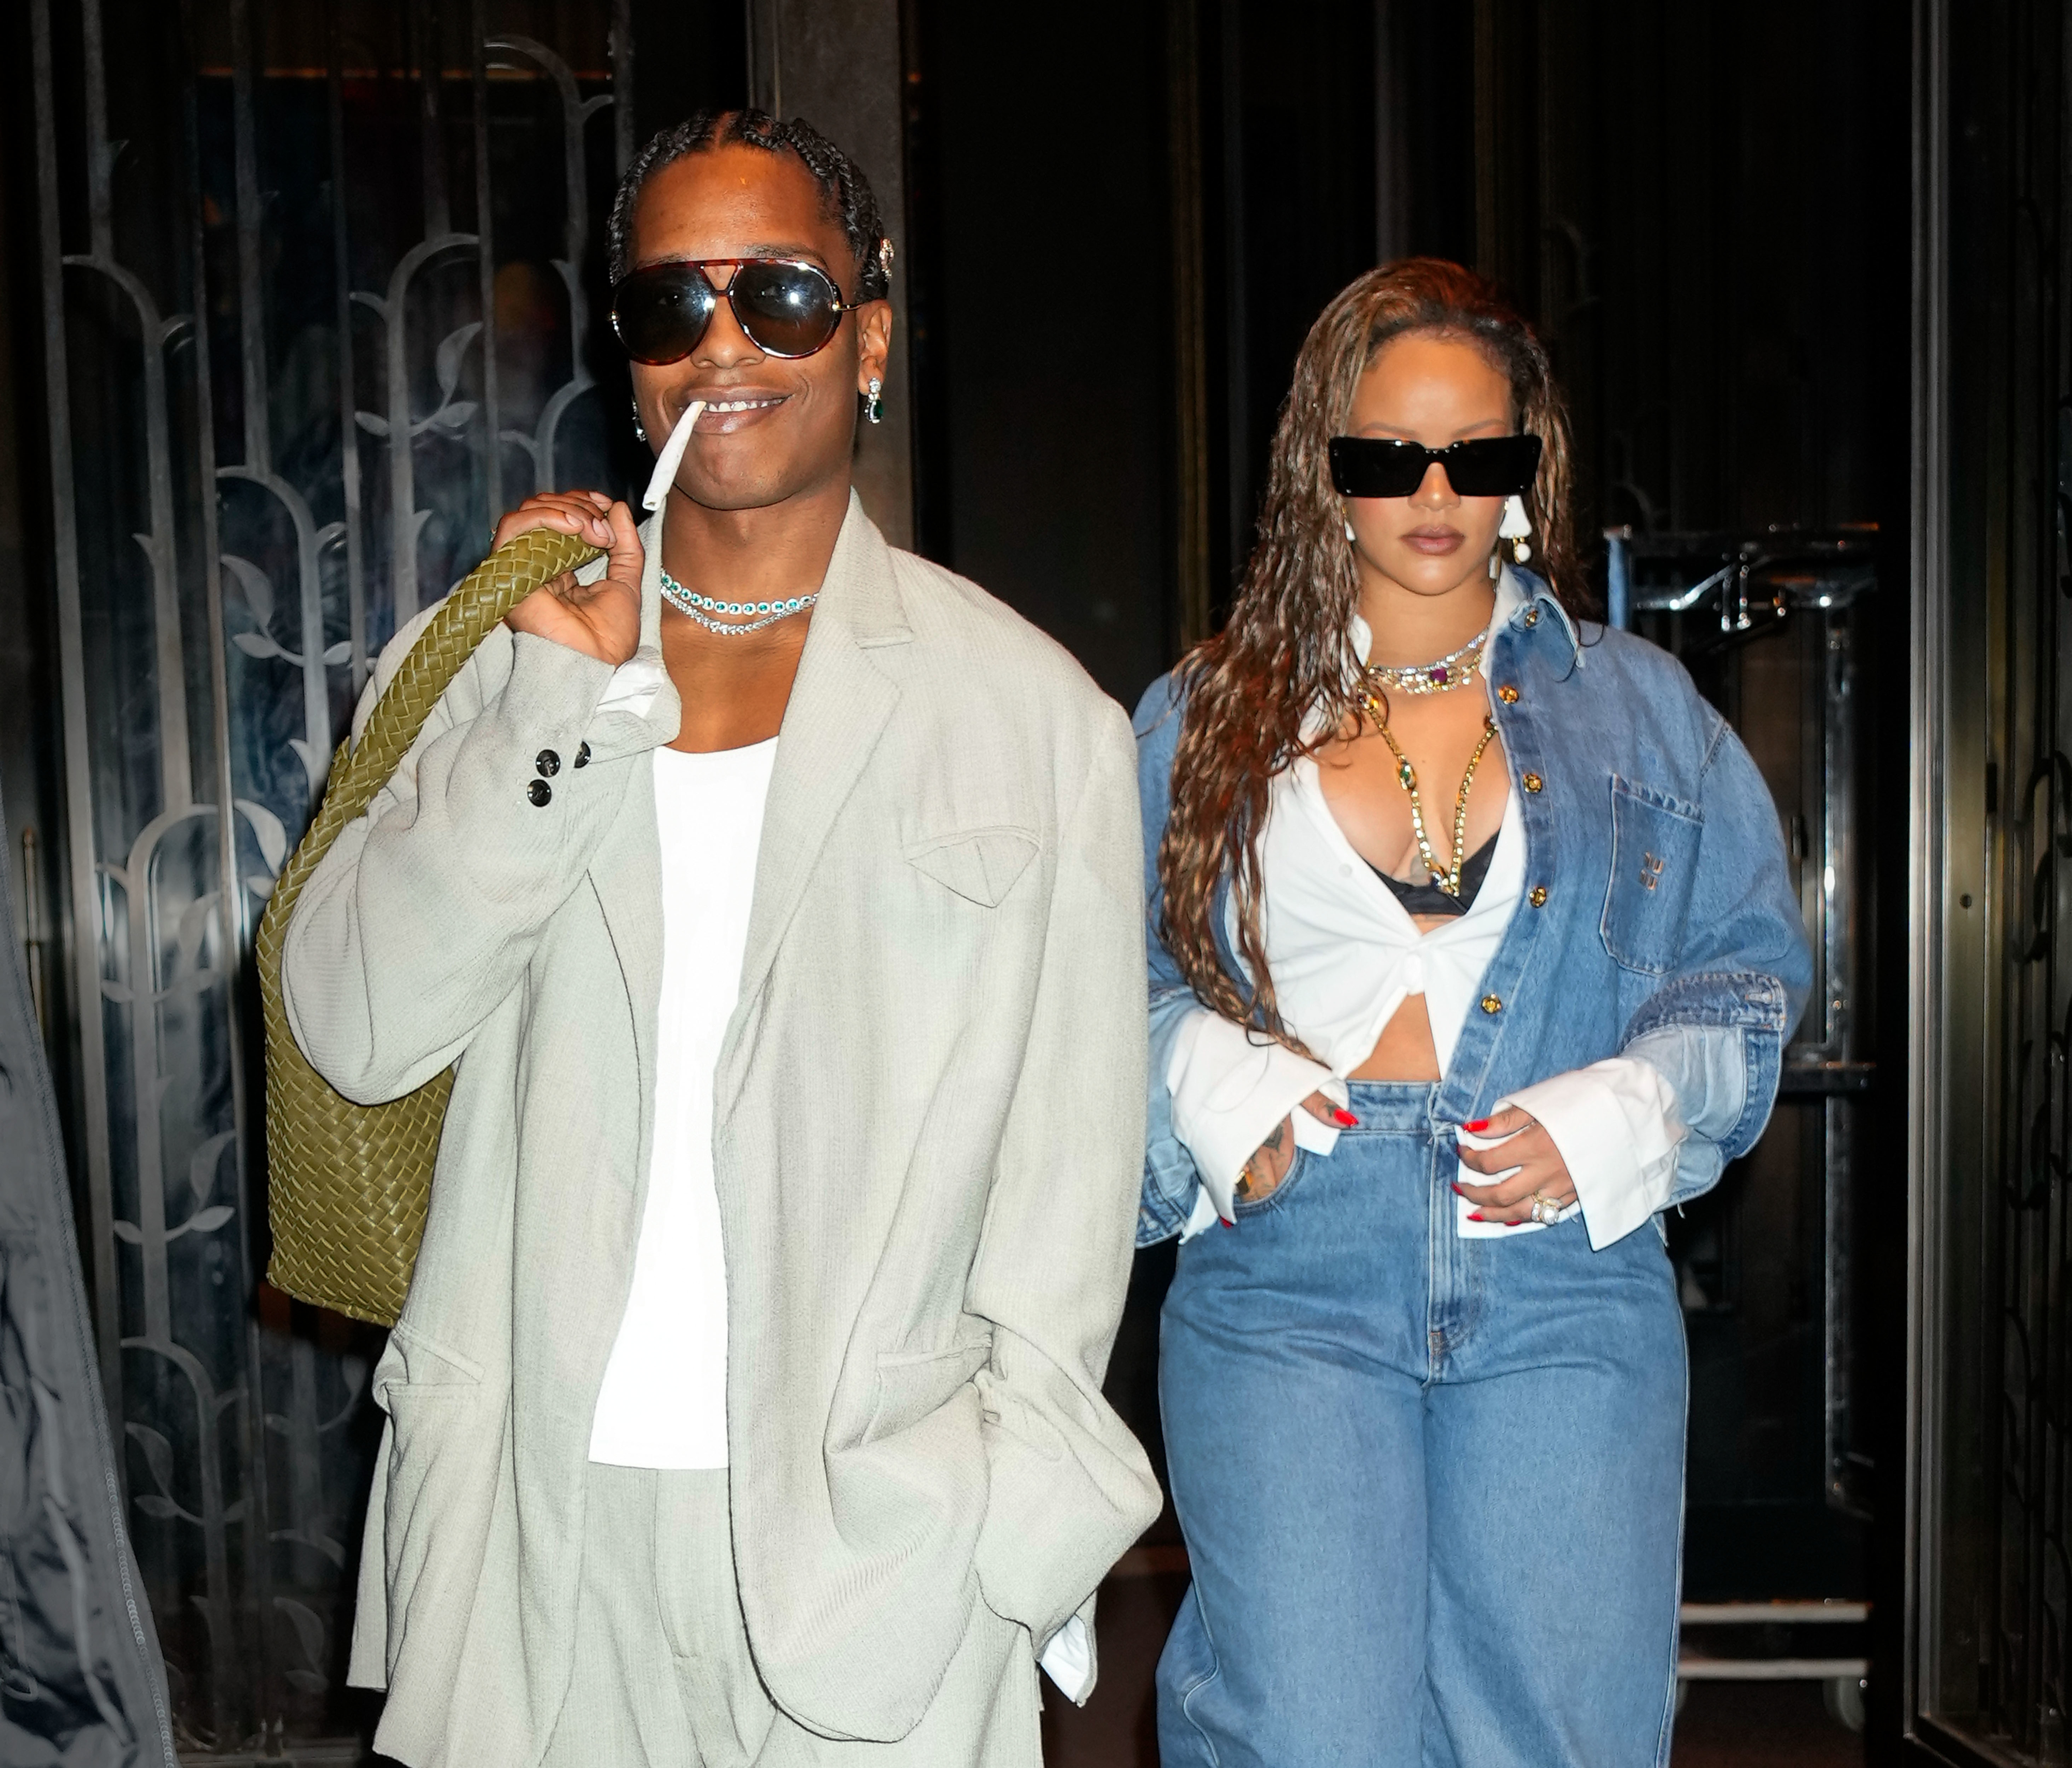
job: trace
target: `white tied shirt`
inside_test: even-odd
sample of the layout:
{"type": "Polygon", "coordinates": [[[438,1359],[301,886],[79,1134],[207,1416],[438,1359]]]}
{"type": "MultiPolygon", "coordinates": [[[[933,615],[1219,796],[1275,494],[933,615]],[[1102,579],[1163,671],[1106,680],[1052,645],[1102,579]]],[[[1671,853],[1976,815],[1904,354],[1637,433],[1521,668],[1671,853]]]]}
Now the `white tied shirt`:
{"type": "MultiPolygon", "coordinates": [[[[1515,788],[1510,794],[1487,875],[1467,912],[1421,932],[1404,906],[1350,844],[1324,798],[1314,758],[1301,757],[1273,779],[1261,839],[1262,936],[1283,1019],[1320,1060],[1310,1061],[1203,1008],[1192,1013],[1174,1038],[1166,1074],[1176,1133],[1194,1157],[1202,1185],[1186,1235],[1232,1216],[1235,1186],[1246,1163],[1282,1118],[1291,1118],[1298,1147],[1328,1158],[1340,1134],[1300,1107],[1312,1092],[1346,1103],[1346,1076],[1367,1060],[1379,1036],[1408,995],[1424,995],[1440,1071],[1448,1069],[1467,1014],[1481,995],[1481,979],[1523,898],[1529,855],[1515,788]]],[[[1594,1248],[1611,1245],[1666,1205],[1684,1131],[1668,1081],[1644,1060],[1614,1057],[1511,1093],[1496,1104],[1522,1108],[1545,1129],[1568,1166],[1581,1208],[1594,1248]]],[[[1457,1197],[1457,1232],[1464,1237],[1520,1234],[1537,1228],[1469,1220],[1475,1206],[1457,1197]]],[[[1499,580],[1492,626],[1507,621],[1522,601],[1508,568],[1499,580]]],[[[1371,642],[1363,622],[1353,621],[1355,655],[1363,662],[1371,642]]],[[[1464,1169],[1461,1182],[1482,1187],[1494,1179],[1464,1169]]],[[[1463,1130],[1462,1146],[1490,1145],[1463,1130]]]]}

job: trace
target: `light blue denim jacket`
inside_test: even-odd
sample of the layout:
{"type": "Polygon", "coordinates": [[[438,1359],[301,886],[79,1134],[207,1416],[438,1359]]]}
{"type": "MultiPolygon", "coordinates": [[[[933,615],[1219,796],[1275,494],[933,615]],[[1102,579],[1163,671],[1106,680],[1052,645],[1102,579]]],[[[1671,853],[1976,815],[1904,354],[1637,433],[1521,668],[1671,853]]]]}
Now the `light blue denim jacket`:
{"type": "MultiPolygon", "coordinates": [[[[1485,1011],[1470,1012],[1441,1087],[1435,1114],[1450,1122],[1474,1121],[1507,1093],[1615,1055],[1645,1059],[1669,1081],[1688,1135],[1679,1148],[1672,1206],[1702,1194],[1757,1139],[1771,1113],[1783,1054],[1811,988],[1811,958],[1770,794],[1742,745],[1673,657],[1634,635],[1571,620],[1540,579],[1519,571],[1522,603],[1490,646],[1489,681],[1518,688],[1515,701],[1491,698],[1527,837],[1526,892],[1482,979],[1485,1011]]],[[[1173,1039],[1197,999],[1157,935],[1163,905],[1156,859],[1170,809],[1171,772],[1183,703],[1170,673],[1147,690],[1136,713],[1146,882],[1151,1040],[1149,1125],[1137,1241],[1145,1246],[1179,1233],[1192,1209],[1198,1178],[1192,1156],[1174,1134],[1166,1074],[1173,1039]]],[[[1229,974],[1244,974],[1227,938],[1227,878],[1213,911],[1219,949],[1229,974]]]]}

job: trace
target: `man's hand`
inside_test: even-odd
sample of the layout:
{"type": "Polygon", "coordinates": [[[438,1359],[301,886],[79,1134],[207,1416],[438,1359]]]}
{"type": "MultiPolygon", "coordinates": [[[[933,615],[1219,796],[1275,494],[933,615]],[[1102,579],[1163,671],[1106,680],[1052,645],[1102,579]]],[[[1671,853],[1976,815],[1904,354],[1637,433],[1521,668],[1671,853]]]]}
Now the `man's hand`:
{"type": "Polygon", "coordinates": [[[499,548],[520,534],[544,527],[572,535],[609,551],[606,574],[594,585],[582,586],[571,572],[553,580],[521,601],[505,618],[513,630],[540,636],[616,667],[630,660],[638,646],[643,553],[628,506],[595,491],[540,494],[528,499],[499,522],[492,545],[499,548]]]}
{"type": "Polygon", "coordinates": [[[1478,1208],[1470,1219],[1515,1224],[1531,1219],[1536,1196],[1557,1208],[1565,1208],[1577,1200],[1577,1192],[1564,1159],[1550,1135],[1530,1114],[1515,1106],[1498,1112],[1490,1118],[1462,1126],[1475,1134],[1507,1138],[1498,1147],[1479,1150],[1463,1146],[1457,1149],[1462,1166],[1488,1175],[1519,1169],[1500,1183],[1482,1186],[1458,1184],[1455,1189],[1478,1208]]]}

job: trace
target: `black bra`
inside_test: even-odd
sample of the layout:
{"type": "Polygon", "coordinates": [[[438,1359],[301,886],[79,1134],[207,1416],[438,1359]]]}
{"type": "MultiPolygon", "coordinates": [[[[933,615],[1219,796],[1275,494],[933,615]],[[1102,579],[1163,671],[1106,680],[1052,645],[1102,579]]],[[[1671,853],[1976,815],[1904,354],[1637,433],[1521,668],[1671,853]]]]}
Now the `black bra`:
{"type": "Polygon", "coordinates": [[[1494,834],[1462,863],[1459,896],[1452,896],[1433,884],[1399,880],[1374,866],[1375,873],[1392,892],[1407,912],[1414,916],[1460,917],[1473,904],[1486,876],[1498,837],[1494,834]]]}

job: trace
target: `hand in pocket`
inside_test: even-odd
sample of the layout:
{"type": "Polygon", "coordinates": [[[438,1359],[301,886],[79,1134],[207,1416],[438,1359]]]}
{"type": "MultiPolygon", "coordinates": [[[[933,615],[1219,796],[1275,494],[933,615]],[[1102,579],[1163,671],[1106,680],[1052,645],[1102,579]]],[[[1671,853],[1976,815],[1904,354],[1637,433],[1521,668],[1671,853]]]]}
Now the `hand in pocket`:
{"type": "MultiPolygon", "coordinates": [[[[1240,1203],[1260,1203],[1278,1189],[1292,1167],[1297,1151],[1292,1117],[1284,1118],[1247,1163],[1234,1188],[1234,1195],[1240,1203]]],[[[1301,1106],[1322,1123],[1335,1127],[1348,1127],[1358,1121],[1319,1091],[1304,1099],[1301,1106]]]]}

